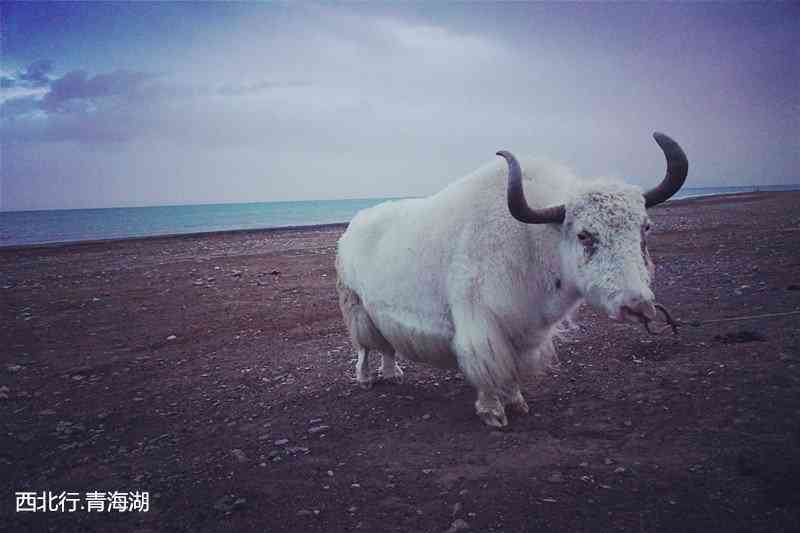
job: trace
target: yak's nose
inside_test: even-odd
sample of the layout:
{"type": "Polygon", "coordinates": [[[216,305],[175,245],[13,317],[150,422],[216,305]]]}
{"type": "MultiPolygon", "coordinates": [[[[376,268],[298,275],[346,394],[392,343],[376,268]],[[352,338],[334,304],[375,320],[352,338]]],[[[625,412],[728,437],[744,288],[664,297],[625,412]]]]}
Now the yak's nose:
{"type": "Polygon", "coordinates": [[[656,310],[654,304],[655,299],[652,291],[648,290],[646,294],[641,292],[629,292],[623,295],[620,302],[621,311],[637,316],[643,316],[651,320],[656,317],[656,310]]]}

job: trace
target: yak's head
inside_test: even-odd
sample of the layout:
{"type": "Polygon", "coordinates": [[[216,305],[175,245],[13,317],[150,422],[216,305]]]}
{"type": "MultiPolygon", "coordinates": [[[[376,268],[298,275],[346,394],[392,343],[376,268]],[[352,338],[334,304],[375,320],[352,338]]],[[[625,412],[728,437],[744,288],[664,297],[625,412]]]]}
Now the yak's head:
{"type": "Polygon", "coordinates": [[[688,160],[678,144],[666,135],[655,133],[654,138],[664,152],[667,160],[667,174],[659,185],[643,194],[638,188],[623,184],[606,184],[594,187],[589,186],[572,198],[567,204],[543,208],[530,208],[523,194],[521,169],[513,155],[507,152],[497,152],[509,162],[508,206],[511,213],[518,221],[530,224],[555,223],[561,225],[560,258],[564,282],[574,288],[594,307],[603,311],[616,320],[652,320],[655,316],[655,298],[650,286],[654,269],[648,252],[646,240],[650,229],[646,208],[665,201],[680,189],[688,174],[688,160]]]}

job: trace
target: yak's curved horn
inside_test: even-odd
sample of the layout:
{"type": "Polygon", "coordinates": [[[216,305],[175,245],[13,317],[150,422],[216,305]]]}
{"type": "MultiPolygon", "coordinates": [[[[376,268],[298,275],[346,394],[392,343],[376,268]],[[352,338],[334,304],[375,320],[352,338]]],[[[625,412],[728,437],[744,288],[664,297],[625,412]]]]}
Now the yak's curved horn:
{"type": "Polygon", "coordinates": [[[667,162],[667,169],[665,177],[660,184],[644,193],[646,207],[651,207],[665,201],[675,194],[682,186],[686,179],[688,172],[688,160],[682,148],[671,138],[663,133],[655,132],[653,136],[655,140],[661,148],[665,155],[667,162]]]}
{"type": "Polygon", "coordinates": [[[562,223],[565,217],[565,207],[562,205],[538,209],[531,208],[528,204],[524,196],[522,181],[522,173],[519,164],[514,155],[507,151],[498,151],[496,155],[500,156],[506,159],[509,168],[509,172],[507,192],[507,199],[509,211],[514,218],[524,223],[531,224],[556,223],[562,223]]]}

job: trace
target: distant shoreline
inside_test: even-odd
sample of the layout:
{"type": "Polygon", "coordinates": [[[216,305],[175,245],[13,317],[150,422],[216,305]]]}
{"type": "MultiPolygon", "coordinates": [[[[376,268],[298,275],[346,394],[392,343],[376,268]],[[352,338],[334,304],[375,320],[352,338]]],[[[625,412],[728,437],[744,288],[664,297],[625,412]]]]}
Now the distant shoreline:
{"type": "MultiPolygon", "coordinates": [[[[269,233],[317,231],[344,229],[350,223],[346,221],[317,224],[281,226],[219,230],[179,233],[171,233],[97,239],[62,241],[51,241],[35,243],[0,245],[0,252],[9,252],[39,249],[73,247],[136,241],[147,241],[160,239],[193,238],[209,236],[269,233]]],[[[788,190],[784,191],[739,191],[702,194],[669,200],[663,207],[683,205],[709,199],[718,200],[733,197],[740,199],[748,195],[766,195],[794,193],[799,191],[788,190]]]]}

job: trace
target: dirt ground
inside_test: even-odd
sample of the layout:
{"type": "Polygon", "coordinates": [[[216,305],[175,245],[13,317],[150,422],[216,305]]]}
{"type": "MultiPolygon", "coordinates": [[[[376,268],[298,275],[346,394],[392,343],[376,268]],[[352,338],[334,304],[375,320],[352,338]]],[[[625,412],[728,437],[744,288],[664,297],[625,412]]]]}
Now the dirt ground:
{"type": "MultiPolygon", "coordinates": [[[[558,344],[562,367],[524,387],[532,413],[513,416],[506,431],[491,430],[473,414],[474,393],[459,374],[405,363],[406,383],[361,390],[354,384],[353,357],[336,303],[334,249],[342,226],[298,230],[265,231],[0,250],[0,529],[4,531],[186,532],[363,532],[680,531],[724,532],[800,531],[800,315],[684,326],[678,336],[652,337],[636,326],[615,324],[585,308],[579,314],[580,328],[558,344]],[[15,512],[15,492],[78,492],[111,491],[148,491],[149,512],[15,512]]],[[[655,224],[650,250],[657,265],[656,296],[684,322],[800,310],[800,193],[762,193],[674,202],[651,211],[655,224]]]]}

